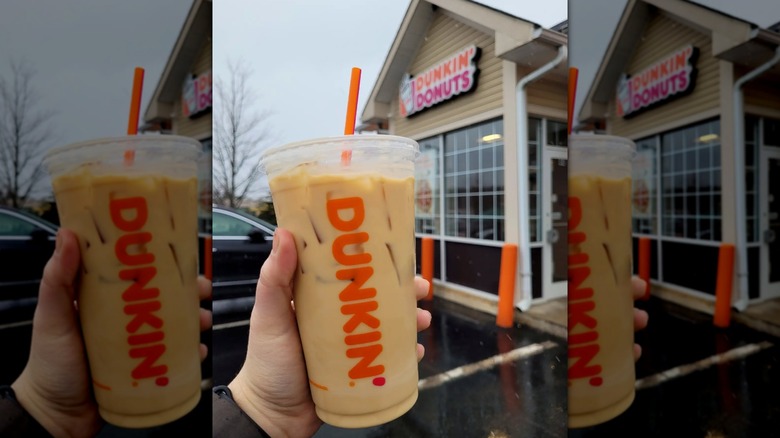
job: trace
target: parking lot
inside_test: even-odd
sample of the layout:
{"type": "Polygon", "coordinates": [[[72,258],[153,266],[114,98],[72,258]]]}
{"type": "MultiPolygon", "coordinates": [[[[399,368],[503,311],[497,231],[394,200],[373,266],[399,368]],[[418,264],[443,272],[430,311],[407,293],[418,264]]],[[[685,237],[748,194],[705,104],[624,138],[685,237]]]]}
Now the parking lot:
{"type": "Polygon", "coordinates": [[[646,309],[650,316],[650,323],[647,329],[637,334],[636,341],[642,345],[643,353],[637,365],[637,389],[635,401],[627,411],[613,420],[598,426],[570,432],[570,437],[630,436],[635,437],[780,437],[780,400],[777,396],[780,390],[780,339],[770,334],[750,328],[734,320],[728,330],[713,327],[711,316],[654,298],[647,302],[638,302],[637,306],[646,309]]]}
{"type": "MultiPolygon", "coordinates": [[[[496,328],[494,316],[436,298],[431,302],[424,302],[420,305],[433,313],[432,327],[418,335],[418,341],[425,346],[426,352],[420,366],[419,398],[412,410],[395,421],[374,428],[347,430],[324,425],[315,436],[320,437],[448,437],[460,436],[501,437],[507,436],[565,437],[566,403],[566,346],[563,338],[522,325],[509,329],[496,328]]],[[[214,384],[227,384],[241,367],[246,351],[249,310],[246,303],[238,303],[232,311],[222,303],[215,303],[214,350],[214,384]]]]}

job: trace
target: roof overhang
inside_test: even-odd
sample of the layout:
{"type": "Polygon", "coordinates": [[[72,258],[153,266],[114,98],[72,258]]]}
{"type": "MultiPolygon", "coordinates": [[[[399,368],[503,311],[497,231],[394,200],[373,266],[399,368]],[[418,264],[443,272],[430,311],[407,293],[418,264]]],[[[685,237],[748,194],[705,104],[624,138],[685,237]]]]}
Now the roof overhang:
{"type": "Polygon", "coordinates": [[[212,0],[194,0],[156,87],[153,95],[144,114],[144,120],[147,124],[156,121],[170,119],[173,112],[175,101],[180,92],[185,78],[191,68],[204,44],[210,36],[209,29],[212,22],[212,0]]]}
{"type": "Polygon", "coordinates": [[[435,12],[439,8],[466,24],[494,37],[495,41],[495,55],[503,59],[526,63],[530,60],[552,59],[557,51],[557,47],[566,43],[566,35],[542,28],[537,24],[469,0],[411,0],[411,1],[362,113],[361,120],[364,124],[379,123],[389,118],[392,100],[395,96],[403,76],[407,72],[423,41],[435,12]],[[538,39],[538,45],[529,47],[528,43],[538,39]]]}

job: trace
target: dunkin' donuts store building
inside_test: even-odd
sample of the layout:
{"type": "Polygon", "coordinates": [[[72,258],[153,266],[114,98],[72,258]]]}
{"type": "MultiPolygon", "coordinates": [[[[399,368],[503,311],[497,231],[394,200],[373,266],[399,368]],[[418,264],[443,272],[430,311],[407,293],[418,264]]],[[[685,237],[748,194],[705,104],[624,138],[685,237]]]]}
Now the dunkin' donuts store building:
{"type": "MultiPolygon", "coordinates": [[[[675,0],[629,0],[579,114],[579,121],[614,135],[630,138],[637,144],[638,157],[633,170],[633,230],[636,251],[640,237],[650,239],[650,275],[654,294],[704,311],[713,312],[721,245],[730,244],[734,246],[732,306],[740,309],[780,297],[780,55],[780,35],[776,26],[766,28],[691,2],[675,0]]],[[[639,258],[635,250],[635,266],[639,258]]]]}
{"type": "Polygon", "coordinates": [[[149,133],[171,134],[194,138],[200,142],[203,147],[198,169],[200,199],[199,214],[199,233],[211,233],[212,164],[212,0],[193,0],[192,5],[168,59],[150,102],[144,114],[144,124],[140,130],[149,133]]]}
{"type": "Polygon", "coordinates": [[[565,23],[549,30],[518,17],[466,0],[412,0],[363,112],[359,130],[387,133],[412,138],[420,144],[421,156],[416,165],[416,229],[419,266],[422,237],[434,239],[434,276],[436,294],[495,312],[503,244],[512,242],[519,247],[514,302],[524,310],[533,303],[566,296],[566,261],[567,113],[566,90],[567,68],[565,23]]]}

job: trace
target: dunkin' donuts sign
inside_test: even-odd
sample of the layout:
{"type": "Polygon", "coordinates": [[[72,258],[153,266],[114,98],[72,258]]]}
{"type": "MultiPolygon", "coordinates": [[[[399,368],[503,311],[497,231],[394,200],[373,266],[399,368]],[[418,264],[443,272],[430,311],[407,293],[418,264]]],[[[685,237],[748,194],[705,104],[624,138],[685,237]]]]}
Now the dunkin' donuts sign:
{"type": "Polygon", "coordinates": [[[193,118],[205,112],[212,107],[212,72],[208,71],[197,76],[192,75],[188,75],[183,85],[182,94],[182,113],[184,117],[193,118]]]}
{"type": "Polygon", "coordinates": [[[688,45],[656,62],[640,72],[632,75],[623,75],[618,82],[616,97],[616,113],[618,117],[630,118],[642,111],[666,102],[673,98],[683,96],[693,91],[695,85],[696,73],[695,65],[698,57],[698,48],[688,45]]]}
{"type": "Polygon", "coordinates": [[[481,53],[480,49],[473,44],[450,56],[427,70],[414,76],[406,75],[401,82],[399,97],[400,116],[408,117],[433,106],[475,89],[479,71],[476,66],[481,53]]]}

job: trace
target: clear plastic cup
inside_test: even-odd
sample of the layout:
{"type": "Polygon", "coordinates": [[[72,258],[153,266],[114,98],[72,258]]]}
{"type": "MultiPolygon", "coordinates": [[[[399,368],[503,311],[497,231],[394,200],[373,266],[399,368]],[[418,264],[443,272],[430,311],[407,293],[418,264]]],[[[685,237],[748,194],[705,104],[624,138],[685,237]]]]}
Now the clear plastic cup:
{"type": "Polygon", "coordinates": [[[298,264],[294,281],[294,302],[312,394],[318,416],[331,425],[350,428],[375,426],[392,420],[408,411],[417,399],[416,329],[414,211],[414,161],[419,152],[417,143],[403,137],[372,135],[326,138],[291,144],[266,151],[260,160],[268,176],[279,226],[292,232],[297,248],[298,264]],[[351,151],[351,159],[347,165],[342,159],[343,151],[351,151]]]}
{"type": "Polygon", "coordinates": [[[51,150],[43,161],[50,175],[62,227],[72,230],[78,237],[82,260],[77,301],[95,395],[101,416],[108,422],[121,427],[140,428],[156,426],[180,418],[196,406],[200,398],[199,322],[197,212],[197,159],[201,148],[199,143],[189,138],[170,136],[133,136],[94,140],[51,150]],[[123,158],[127,150],[134,150],[132,164],[123,158]]]}
{"type": "Polygon", "coordinates": [[[569,224],[568,235],[569,253],[568,278],[568,369],[569,427],[576,428],[600,424],[617,416],[630,406],[635,396],[635,367],[633,355],[633,299],[631,287],[632,266],[631,203],[631,163],[635,153],[635,143],[623,138],[599,135],[572,135],[569,141],[569,224]]]}

